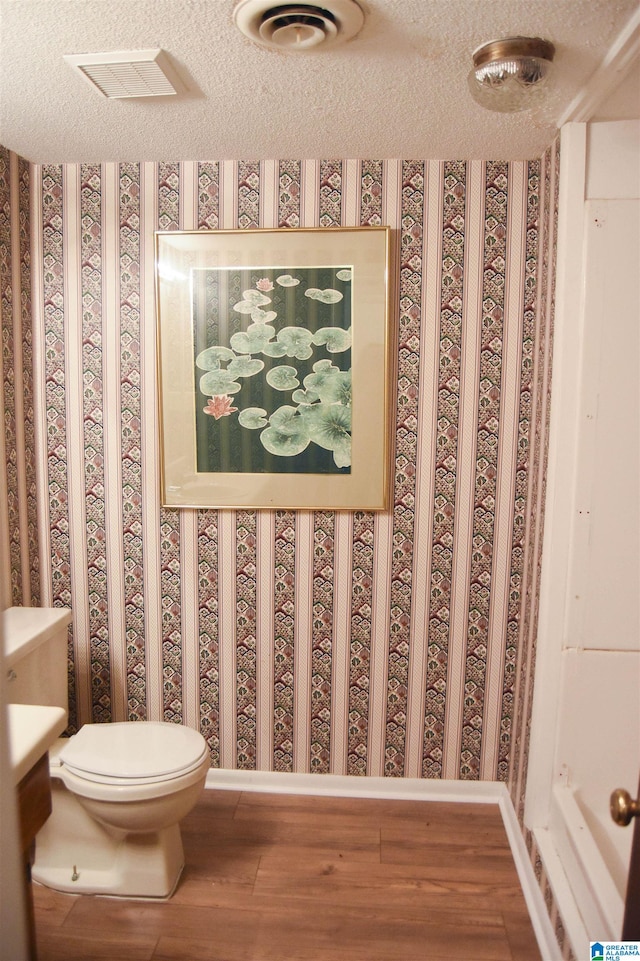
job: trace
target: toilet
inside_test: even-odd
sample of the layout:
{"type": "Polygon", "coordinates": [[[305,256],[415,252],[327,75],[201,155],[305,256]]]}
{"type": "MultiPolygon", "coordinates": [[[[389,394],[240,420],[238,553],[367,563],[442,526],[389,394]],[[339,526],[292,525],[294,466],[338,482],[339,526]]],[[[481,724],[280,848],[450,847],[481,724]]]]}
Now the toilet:
{"type": "Polygon", "coordinates": [[[179,822],[194,806],[203,790],[211,759],[203,736],[193,729],[171,723],[142,721],[84,725],[72,738],[58,740],[50,753],[52,813],[37,836],[32,879],[59,891],[136,898],[169,898],[176,887],[185,864],[179,822]]]}
{"type": "MultiPolygon", "coordinates": [[[[149,721],[86,724],[70,738],[59,738],[49,750],[52,803],[52,813],[36,836],[35,857],[31,872],[33,880],[60,891],[116,897],[167,899],[174,892],[185,864],[179,822],[195,805],[204,787],[211,760],[206,742],[199,732],[179,724],[149,721]]],[[[10,608],[2,613],[5,662],[8,672],[8,695],[11,703],[59,706],[67,712],[67,629],[72,612],[61,608],[10,608]]]]}

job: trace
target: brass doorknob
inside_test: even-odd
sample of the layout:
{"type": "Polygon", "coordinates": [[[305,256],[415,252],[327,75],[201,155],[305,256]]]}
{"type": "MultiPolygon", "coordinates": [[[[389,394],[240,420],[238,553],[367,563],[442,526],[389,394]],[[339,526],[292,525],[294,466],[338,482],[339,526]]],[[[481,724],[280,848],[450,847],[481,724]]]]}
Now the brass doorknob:
{"type": "Polygon", "coordinates": [[[621,789],[617,789],[612,792],[610,799],[610,811],[612,819],[620,826],[627,826],[634,817],[640,816],[640,799],[632,799],[628,791],[621,789]]]}

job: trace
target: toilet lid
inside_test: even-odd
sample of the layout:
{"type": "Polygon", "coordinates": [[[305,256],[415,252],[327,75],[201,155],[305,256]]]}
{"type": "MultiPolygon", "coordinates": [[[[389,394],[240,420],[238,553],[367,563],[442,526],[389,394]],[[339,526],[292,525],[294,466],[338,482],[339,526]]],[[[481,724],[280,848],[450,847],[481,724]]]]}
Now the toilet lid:
{"type": "Polygon", "coordinates": [[[62,763],[80,774],[126,779],[142,779],[175,776],[196,765],[201,760],[207,744],[201,734],[190,728],[168,722],[116,722],[84,725],[76,735],[69,739],[59,756],[62,763]]]}

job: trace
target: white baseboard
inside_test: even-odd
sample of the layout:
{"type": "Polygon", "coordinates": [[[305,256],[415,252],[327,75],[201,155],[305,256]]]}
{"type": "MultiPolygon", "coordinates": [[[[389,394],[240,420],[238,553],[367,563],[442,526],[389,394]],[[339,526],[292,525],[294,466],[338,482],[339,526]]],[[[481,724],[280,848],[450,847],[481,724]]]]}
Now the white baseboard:
{"type": "Polygon", "coordinates": [[[210,789],[303,795],[436,801],[498,804],[513,857],[542,958],[546,961],[561,961],[561,954],[547,911],[506,786],[499,782],[469,781],[327,775],[220,769],[211,769],[207,775],[206,788],[210,789]]]}
{"type": "Polygon", "coordinates": [[[546,904],[536,877],[512,802],[506,788],[500,802],[503,821],[529,913],[543,961],[561,961],[562,955],[547,909],[546,904]]]}
{"type": "Polygon", "coordinates": [[[268,772],[247,770],[213,769],[208,772],[206,787],[216,789],[286,794],[346,797],[379,798],[392,798],[400,800],[461,801],[480,803],[497,803],[506,787],[498,782],[462,781],[321,774],[268,772]]]}
{"type": "Polygon", "coordinates": [[[590,938],[584,923],[575,894],[571,886],[557,848],[556,843],[551,831],[545,828],[534,828],[533,833],[540,857],[566,932],[575,956],[579,958],[588,957],[590,938]]]}
{"type": "Polygon", "coordinates": [[[548,827],[534,828],[533,832],[547,877],[575,955],[578,959],[588,954],[590,940],[617,941],[623,926],[624,900],[618,889],[589,825],[583,815],[573,790],[559,783],[553,787],[548,827]]]}

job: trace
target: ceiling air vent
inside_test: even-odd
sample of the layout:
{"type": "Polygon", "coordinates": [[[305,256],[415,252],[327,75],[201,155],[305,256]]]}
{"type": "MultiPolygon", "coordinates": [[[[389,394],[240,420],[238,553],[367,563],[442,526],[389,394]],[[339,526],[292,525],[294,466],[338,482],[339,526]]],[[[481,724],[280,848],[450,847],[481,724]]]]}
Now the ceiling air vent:
{"type": "Polygon", "coordinates": [[[171,65],[170,60],[166,52],[160,49],[126,51],[78,55],[66,55],[62,58],[75,69],[96,89],[104,96],[111,99],[171,96],[183,92],[184,88],[171,65]]]}
{"type": "Polygon", "coordinates": [[[354,37],[361,28],[364,21],[364,15],[356,0],[329,0],[321,6],[303,2],[275,5],[272,0],[240,0],[234,11],[234,22],[242,33],[259,44],[285,52],[304,52],[316,48],[324,49],[354,37]]]}

